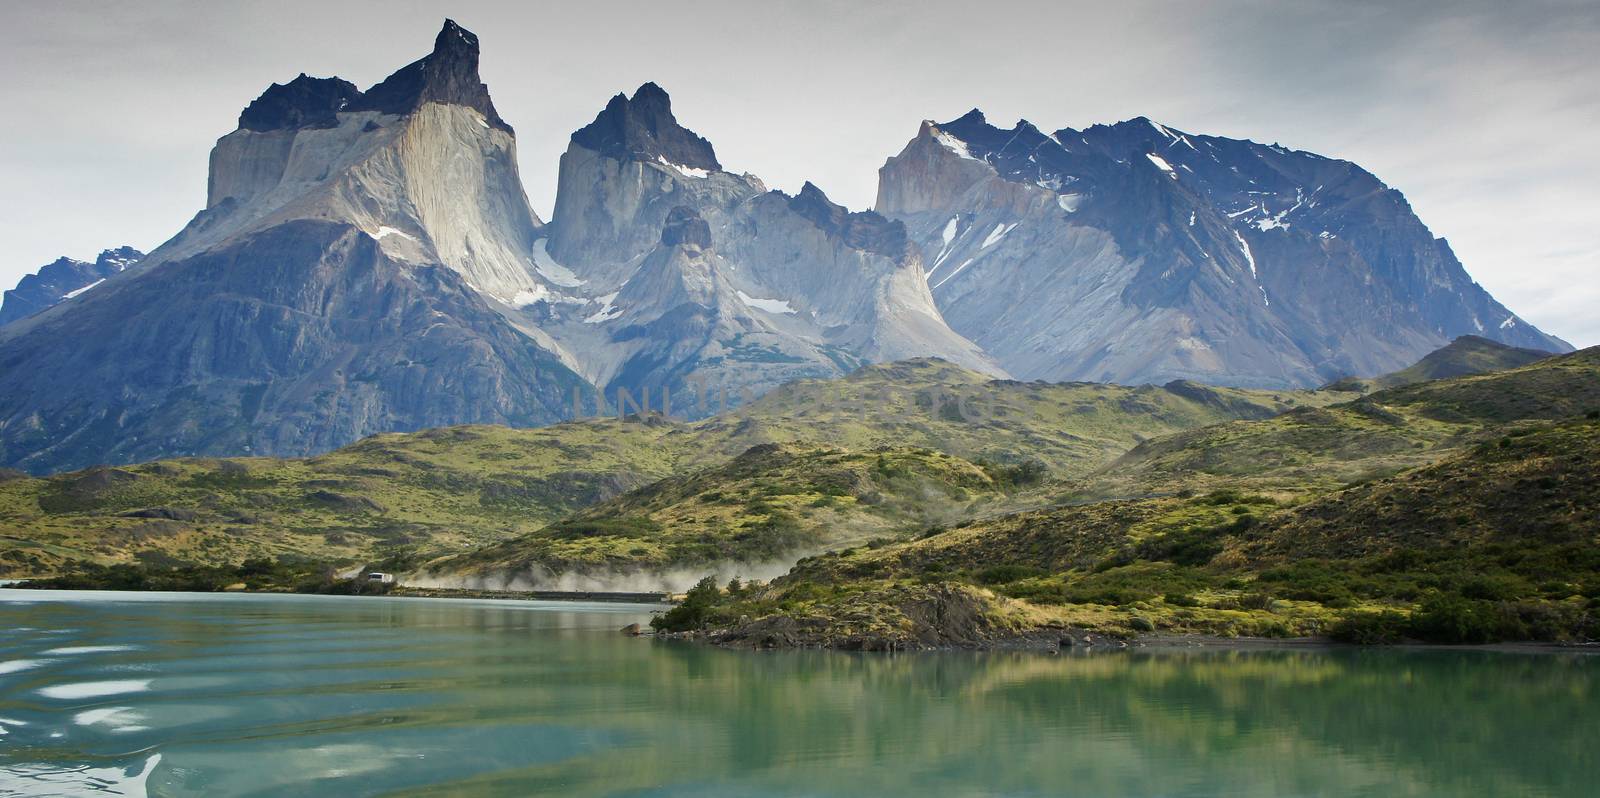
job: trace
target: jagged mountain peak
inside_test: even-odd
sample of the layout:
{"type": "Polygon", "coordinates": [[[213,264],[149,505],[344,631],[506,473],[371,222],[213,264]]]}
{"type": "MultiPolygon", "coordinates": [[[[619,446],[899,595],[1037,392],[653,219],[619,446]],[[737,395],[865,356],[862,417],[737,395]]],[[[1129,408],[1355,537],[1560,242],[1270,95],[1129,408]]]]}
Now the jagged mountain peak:
{"type": "MultiPolygon", "coordinates": [[[[945,147],[960,156],[992,163],[1015,155],[1025,159],[1034,155],[1033,162],[1039,161],[1037,154],[1042,150],[1047,151],[1046,158],[1065,150],[1058,141],[1025,118],[1020,118],[1009,128],[999,127],[990,123],[980,111],[975,109],[963,116],[945,123],[934,123],[933,128],[943,136],[936,136],[945,147]]],[[[1036,168],[1025,171],[1037,172],[1036,168]]]]}
{"type": "Polygon", "coordinates": [[[302,71],[299,76],[285,84],[274,83],[259,97],[242,111],[238,124],[240,129],[262,132],[272,130],[313,127],[326,128],[337,126],[337,113],[362,94],[354,84],[336,77],[324,78],[311,77],[302,71]]]}
{"type": "Polygon", "coordinates": [[[238,128],[257,132],[306,128],[330,128],[338,125],[337,113],[344,111],[374,111],[405,116],[428,102],[465,106],[481,112],[492,126],[508,131],[512,128],[500,118],[479,75],[479,42],[477,36],[448,18],[437,36],[430,54],[405,66],[365,92],[339,77],[317,78],[303,72],[286,84],[273,83],[241,113],[238,128]]]}
{"type": "Polygon", "coordinates": [[[827,234],[841,238],[848,246],[888,257],[899,261],[908,254],[910,246],[903,223],[889,219],[873,211],[851,212],[845,207],[831,201],[823,191],[812,182],[806,181],[798,194],[788,200],[789,208],[811,222],[827,234]]]}
{"type": "Polygon", "coordinates": [[[591,123],[575,132],[572,137],[573,143],[618,160],[662,161],[684,168],[718,171],[722,169],[710,142],[680,125],[672,113],[670,96],[657,84],[648,81],[637,89],[631,98],[622,93],[615,95],[591,123]]]}
{"type": "Polygon", "coordinates": [[[959,126],[988,125],[985,114],[978,108],[974,107],[966,113],[954,120],[939,127],[959,126]]]}
{"type": "Polygon", "coordinates": [[[134,247],[124,246],[104,250],[91,262],[63,256],[39,269],[36,273],[25,275],[15,288],[5,291],[0,306],[0,327],[26,318],[91,290],[108,278],[136,265],[145,255],[134,247]]]}
{"type": "Polygon", "coordinates": [[[491,125],[509,131],[510,127],[496,112],[486,86],[479,76],[480,49],[478,37],[447,18],[430,54],[402,68],[352,101],[348,110],[373,110],[393,114],[407,114],[426,103],[433,102],[470,107],[482,113],[491,125]]]}
{"type": "Polygon", "coordinates": [[[1143,382],[1179,378],[1258,387],[1309,386],[1341,373],[1379,373],[1401,366],[1456,335],[1474,332],[1509,344],[1554,349],[1564,345],[1525,324],[1473,283],[1445,244],[1434,238],[1399,193],[1354,164],[1271,144],[1192,134],[1143,117],[1045,135],[1024,120],[1005,131],[970,113],[951,122],[929,125],[881,170],[877,210],[905,223],[929,266],[928,279],[944,317],[1022,378],[1143,382]]]}

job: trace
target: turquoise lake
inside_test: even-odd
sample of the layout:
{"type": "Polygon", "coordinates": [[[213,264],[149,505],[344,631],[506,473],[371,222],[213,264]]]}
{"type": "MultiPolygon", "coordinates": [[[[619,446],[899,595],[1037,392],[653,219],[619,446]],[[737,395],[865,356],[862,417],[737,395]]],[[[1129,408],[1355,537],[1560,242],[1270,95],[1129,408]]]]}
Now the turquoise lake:
{"type": "Polygon", "coordinates": [[[891,656],[811,652],[744,652],[622,636],[619,627],[647,620],[652,607],[598,604],[244,595],[68,593],[0,589],[0,796],[32,795],[891,796],[1591,796],[1600,793],[1600,657],[1576,653],[1345,649],[1112,651],[1074,654],[956,652],[891,656]]]}

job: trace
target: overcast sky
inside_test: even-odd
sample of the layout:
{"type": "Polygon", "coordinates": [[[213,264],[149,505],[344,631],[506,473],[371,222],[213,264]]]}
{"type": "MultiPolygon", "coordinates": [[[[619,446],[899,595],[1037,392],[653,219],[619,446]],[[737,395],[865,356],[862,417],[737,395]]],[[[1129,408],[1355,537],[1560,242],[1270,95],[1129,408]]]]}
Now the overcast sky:
{"type": "Polygon", "coordinates": [[[1001,126],[1025,117],[1047,131],[1145,115],[1185,131],[1254,139],[1355,161],[1405,193],[1434,234],[1448,238],[1471,274],[1516,313],[1579,346],[1600,344],[1600,23],[1600,1],[1412,2],[1222,0],[1202,2],[757,2],[312,2],[0,2],[0,102],[0,282],[6,286],[60,254],[82,258],[123,243],[149,250],[179,230],[204,203],[208,150],[267,85],[299,74],[338,75],[365,87],[426,52],[446,15],[479,34],[484,49],[482,70],[500,114],[518,130],[520,162],[530,200],[546,220],[553,202],[557,159],[572,131],[589,121],[611,95],[652,79],[671,92],[679,121],[712,141],[723,164],[793,193],[807,178],[852,209],[871,206],[878,167],[913,136],[921,119],[949,120],[976,106],[1001,126]]]}

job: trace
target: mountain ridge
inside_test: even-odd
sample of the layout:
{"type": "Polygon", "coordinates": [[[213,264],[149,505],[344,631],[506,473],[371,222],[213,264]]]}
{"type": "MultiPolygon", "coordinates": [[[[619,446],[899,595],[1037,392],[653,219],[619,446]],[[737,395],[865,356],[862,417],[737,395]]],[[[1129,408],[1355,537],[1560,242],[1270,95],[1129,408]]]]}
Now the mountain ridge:
{"type": "Polygon", "coordinates": [[[297,77],[264,89],[211,151],[206,205],[180,232],[130,269],[47,292],[0,330],[0,462],[40,470],[74,467],[100,459],[252,453],[304,454],[377,431],[475,421],[537,425],[566,418],[575,404],[691,396],[710,388],[738,405],[792,381],[844,376],[867,364],[934,356],[995,377],[1139,384],[1207,383],[1277,389],[1322,385],[1341,376],[1391,373],[1462,333],[1563,349],[1486,295],[1395,192],[1356,165],[1276,146],[1185,133],[1144,118],[1048,134],[1022,119],[1008,131],[991,125],[979,109],[945,124],[925,121],[908,147],[883,166],[875,210],[849,210],[808,180],[794,196],[724,168],[711,143],[675,117],[669,94],[653,81],[614,96],[568,140],[550,223],[534,214],[517,170],[516,140],[479,75],[479,38],[446,19],[429,52],[365,90],[339,78],[297,77]],[[102,325],[79,334],[139,343],[57,357],[77,364],[70,374],[49,361],[71,338],[73,323],[102,325]],[[172,365],[170,349],[196,354],[232,350],[264,370],[243,383],[217,358],[172,365]],[[162,395],[181,406],[215,387],[204,435],[189,421],[153,410],[162,395]],[[461,385],[461,363],[485,372],[485,396],[419,396],[419,386],[461,385]],[[194,304],[157,310],[129,305],[147,279],[194,304]],[[238,303],[279,319],[224,320],[208,334],[194,325],[238,303]],[[303,279],[295,286],[241,285],[215,275],[225,264],[264,279],[303,279]],[[368,335],[376,328],[431,340],[395,344],[368,335]],[[271,240],[302,263],[280,264],[259,242],[271,240]],[[199,295],[190,288],[226,286],[242,297],[199,295]],[[440,315],[420,326],[400,306],[440,315]],[[368,249],[327,222],[376,243],[368,249]],[[336,306],[345,319],[316,318],[336,306]],[[253,438],[235,428],[261,423],[253,438]]]}
{"type": "Polygon", "coordinates": [[[1399,194],[1353,164],[1271,145],[1183,133],[1146,119],[1047,134],[1023,119],[1009,130],[993,127],[976,109],[949,123],[924,122],[912,142],[881,169],[877,210],[906,221],[925,253],[935,297],[956,330],[969,333],[1019,376],[1130,382],[1191,379],[1266,387],[1311,386],[1348,373],[1373,374],[1399,369],[1458,335],[1474,333],[1557,351],[1571,350],[1568,344],[1539,332],[1499,305],[1467,276],[1445,243],[1431,236],[1399,194]],[[1062,306],[1080,309],[1070,318],[1053,312],[1062,306]],[[1009,335],[1014,327],[1033,331],[1028,338],[1009,335]]]}

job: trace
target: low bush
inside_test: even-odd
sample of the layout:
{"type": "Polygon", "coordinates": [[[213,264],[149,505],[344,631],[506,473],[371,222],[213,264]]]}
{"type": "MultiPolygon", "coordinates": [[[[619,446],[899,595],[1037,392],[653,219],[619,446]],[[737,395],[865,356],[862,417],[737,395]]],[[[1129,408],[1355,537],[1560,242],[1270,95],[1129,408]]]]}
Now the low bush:
{"type": "Polygon", "coordinates": [[[654,630],[666,632],[681,632],[702,629],[711,618],[711,611],[722,600],[722,594],[713,576],[706,576],[687,592],[683,601],[665,612],[652,618],[650,624],[654,630]]]}
{"type": "Polygon", "coordinates": [[[986,585],[993,585],[1006,584],[1044,575],[1044,571],[1037,567],[1015,564],[1007,564],[986,568],[974,575],[977,581],[986,585]]]}

